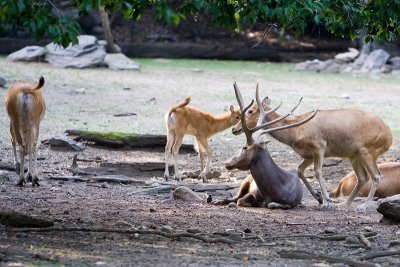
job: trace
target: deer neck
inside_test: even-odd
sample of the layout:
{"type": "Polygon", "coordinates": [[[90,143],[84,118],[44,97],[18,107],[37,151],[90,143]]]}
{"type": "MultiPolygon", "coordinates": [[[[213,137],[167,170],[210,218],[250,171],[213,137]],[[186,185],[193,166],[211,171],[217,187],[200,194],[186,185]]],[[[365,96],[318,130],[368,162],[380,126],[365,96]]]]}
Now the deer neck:
{"type": "Polygon", "coordinates": [[[217,116],[213,116],[213,122],[211,125],[214,133],[217,133],[222,131],[232,126],[231,119],[231,112],[227,112],[227,113],[217,116]]]}
{"type": "Polygon", "coordinates": [[[269,191],[270,189],[275,190],[274,188],[280,186],[285,183],[286,172],[278,166],[276,164],[271,157],[267,149],[265,149],[260,146],[260,147],[254,154],[251,162],[251,166],[250,171],[257,184],[257,186],[261,187],[265,190],[269,191]]]}
{"type": "MultiPolygon", "coordinates": [[[[294,133],[295,129],[290,128],[284,130],[272,132],[271,131],[270,135],[280,142],[285,144],[289,144],[293,138],[294,133]]],[[[266,129],[271,128],[273,128],[287,125],[291,123],[291,120],[287,120],[286,118],[282,120],[271,125],[266,127],[266,129]]],[[[267,116],[266,121],[265,118],[263,122],[271,121],[281,116],[278,113],[274,112],[267,116]]]]}

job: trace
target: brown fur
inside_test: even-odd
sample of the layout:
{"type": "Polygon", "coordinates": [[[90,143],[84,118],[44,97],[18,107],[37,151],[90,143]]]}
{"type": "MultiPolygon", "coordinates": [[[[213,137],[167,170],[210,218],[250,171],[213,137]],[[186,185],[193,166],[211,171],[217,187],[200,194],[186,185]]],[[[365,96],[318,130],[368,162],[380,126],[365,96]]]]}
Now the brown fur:
{"type": "Polygon", "coordinates": [[[166,155],[165,179],[169,178],[168,164],[170,155],[172,154],[174,158],[175,175],[178,180],[180,180],[180,176],[178,171],[177,162],[178,152],[185,134],[192,135],[195,137],[198,147],[202,173],[200,175],[204,182],[208,182],[206,176],[209,171],[210,165],[211,163],[212,151],[208,144],[208,139],[215,134],[224,130],[234,125],[239,121],[240,111],[231,106],[230,111],[221,115],[215,116],[201,110],[192,107],[188,105],[190,101],[190,97],[188,97],[180,104],[169,109],[165,114],[165,118],[167,133],[167,143],[165,151],[166,155]],[[204,168],[205,153],[207,156],[207,161],[204,168]]]}
{"type": "Polygon", "coordinates": [[[10,126],[11,140],[13,147],[14,157],[14,161],[16,165],[17,173],[19,167],[19,181],[17,185],[21,185],[22,186],[25,181],[24,176],[24,159],[25,155],[29,155],[29,164],[28,179],[32,178],[33,174],[32,185],[39,185],[36,165],[37,147],[37,143],[39,132],[39,128],[40,122],[44,115],[46,106],[44,98],[41,93],[40,89],[44,86],[44,78],[41,77],[38,84],[27,82],[18,82],[12,85],[9,89],[5,99],[6,107],[10,120],[10,126]],[[16,150],[16,144],[19,145],[20,156],[19,156],[21,163],[19,163],[16,150]]]}
{"type": "MultiPolygon", "coordinates": [[[[400,194],[400,162],[388,162],[386,163],[378,164],[378,168],[382,176],[382,178],[373,197],[384,198],[398,194],[400,194]]],[[[351,171],[344,177],[340,181],[336,188],[332,192],[330,196],[336,198],[342,196],[346,196],[350,195],[354,188],[357,182],[357,178],[355,172],[351,171]]],[[[369,179],[361,188],[359,193],[356,197],[367,197],[372,185],[371,179],[369,179]]]]}
{"type": "Polygon", "coordinates": [[[238,206],[249,207],[262,207],[263,203],[263,199],[252,176],[248,175],[241,183],[238,191],[235,197],[227,199],[219,200],[213,202],[214,205],[228,205],[228,204],[233,202],[237,204],[238,206]]]}
{"type": "MultiPolygon", "coordinates": [[[[390,128],[377,116],[368,112],[352,109],[338,109],[334,110],[320,110],[312,121],[298,127],[270,133],[275,139],[292,147],[294,151],[304,158],[303,162],[299,165],[298,170],[299,175],[308,189],[315,198],[321,200],[316,192],[307,181],[304,175],[305,169],[313,163],[316,176],[319,181],[322,193],[323,201],[323,206],[328,206],[329,197],[323,180],[321,170],[324,157],[337,157],[348,158],[352,162],[353,168],[358,174],[359,186],[355,188],[353,192],[349,197],[346,204],[350,205],[360,188],[370,176],[374,184],[366,201],[370,201],[373,195],[373,191],[380,179],[380,175],[376,165],[376,161],[378,156],[388,150],[392,143],[392,136],[390,128]]],[[[256,125],[259,115],[259,111],[257,105],[253,105],[245,114],[248,127],[251,128],[256,125]]],[[[272,125],[271,127],[276,127],[293,123],[304,118],[310,114],[305,114],[293,119],[284,119],[272,125]]],[[[265,110],[267,111],[271,110],[269,98],[265,98],[262,103],[265,110]]],[[[241,125],[241,121],[231,130],[235,134],[239,134],[242,132],[241,125]]],[[[273,112],[263,122],[270,121],[279,117],[279,113],[273,112]]]]}

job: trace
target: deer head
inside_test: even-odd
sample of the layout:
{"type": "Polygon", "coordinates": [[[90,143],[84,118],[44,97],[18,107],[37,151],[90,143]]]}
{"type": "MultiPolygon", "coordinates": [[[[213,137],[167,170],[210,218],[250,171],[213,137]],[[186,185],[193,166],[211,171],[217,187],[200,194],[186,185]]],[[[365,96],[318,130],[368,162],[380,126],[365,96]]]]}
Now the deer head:
{"type": "MultiPolygon", "coordinates": [[[[257,83],[256,93],[256,97],[257,103],[253,103],[250,107],[246,112],[245,116],[245,120],[249,128],[253,128],[256,127],[258,120],[260,116],[260,106],[262,106],[263,112],[265,109],[268,113],[263,113],[265,118],[270,114],[271,114],[278,110],[282,106],[282,102],[276,107],[272,109],[270,106],[271,100],[266,96],[260,104],[258,93],[258,85],[257,83]]],[[[283,120],[289,116],[293,115],[293,113],[297,108],[300,104],[303,98],[300,98],[296,106],[293,108],[286,114],[274,120],[270,121],[270,125],[276,122],[283,120]]],[[[242,126],[242,122],[240,121],[232,129],[232,133],[237,136],[243,132],[242,126]]]]}
{"type": "Polygon", "coordinates": [[[257,83],[256,94],[256,104],[260,114],[255,127],[251,128],[247,127],[246,113],[253,105],[254,99],[245,109],[244,107],[243,100],[239,89],[235,82],[234,84],[235,94],[241,110],[241,119],[242,129],[246,136],[247,141],[247,145],[237,152],[225,165],[226,169],[231,170],[229,169],[250,170],[252,159],[258,155],[259,155],[258,151],[267,149],[263,146],[267,143],[261,141],[261,135],[302,125],[312,119],[317,114],[318,108],[314,111],[315,112],[305,119],[292,124],[266,129],[268,130],[259,131],[260,129],[273,124],[291,115],[300,103],[301,99],[297,105],[291,110],[291,112],[272,121],[264,123],[262,123],[266,117],[277,109],[271,110],[267,112],[265,111],[259,98],[259,89],[257,83]],[[253,134],[258,131],[255,139],[253,139],[253,134]]]}

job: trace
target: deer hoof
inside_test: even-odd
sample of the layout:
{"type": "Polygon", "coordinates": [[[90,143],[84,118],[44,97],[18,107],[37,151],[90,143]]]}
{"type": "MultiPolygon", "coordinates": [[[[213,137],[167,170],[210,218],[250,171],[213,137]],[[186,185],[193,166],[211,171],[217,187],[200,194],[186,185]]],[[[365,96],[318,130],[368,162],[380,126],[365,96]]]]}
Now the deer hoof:
{"type": "Polygon", "coordinates": [[[22,187],[24,184],[25,182],[26,184],[25,179],[20,179],[18,183],[15,185],[18,186],[22,187]]]}
{"type": "Polygon", "coordinates": [[[168,181],[170,177],[169,178],[169,174],[164,173],[164,177],[165,181],[168,181]]]}
{"type": "Polygon", "coordinates": [[[29,173],[27,177],[27,182],[32,182],[32,175],[29,173]]]}
{"type": "Polygon", "coordinates": [[[32,187],[39,186],[40,186],[39,182],[39,178],[38,177],[34,177],[32,180],[32,187]]]}
{"type": "Polygon", "coordinates": [[[355,212],[360,213],[365,213],[367,210],[366,204],[364,203],[360,205],[355,208],[355,212]]]}
{"type": "Polygon", "coordinates": [[[205,184],[206,183],[208,182],[208,181],[207,177],[205,173],[201,173],[199,176],[199,178],[201,178],[205,184]]]}

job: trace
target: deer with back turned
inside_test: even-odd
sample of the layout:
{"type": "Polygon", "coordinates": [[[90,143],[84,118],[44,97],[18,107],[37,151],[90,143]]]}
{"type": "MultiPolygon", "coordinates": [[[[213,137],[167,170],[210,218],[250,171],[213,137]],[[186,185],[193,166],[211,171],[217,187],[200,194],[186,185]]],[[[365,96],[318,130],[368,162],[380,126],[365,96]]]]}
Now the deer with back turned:
{"type": "MultiPolygon", "coordinates": [[[[241,111],[241,120],[247,141],[247,145],[237,152],[224,166],[229,170],[235,168],[241,170],[250,170],[251,174],[257,186],[258,192],[262,199],[262,203],[260,205],[260,199],[257,194],[254,194],[255,190],[254,186],[245,197],[240,199],[239,205],[243,202],[250,203],[254,203],[258,206],[272,208],[280,208],[284,209],[296,207],[301,201],[303,194],[303,190],[296,170],[288,171],[277,166],[270,155],[265,142],[261,141],[260,137],[264,134],[299,126],[311,120],[316,114],[318,110],[311,112],[307,118],[298,119],[290,125],[280,126],[258,132],[253,140],[253,134],[259,130],[271,124],[270,122],[262,123],[263,119],[267,114],[264,112],[261,113],[260,118],[254,128],[248,128],[246,124],[245,115],[246,111],[251,107],[253,102],[245,108],[243,102],[239,89],[235,82],[234,86],[236,95],[241,111]]],[[[251,186],[251,178],[247,177],[245,181],[251,186]]],[[[261,105],[257,97],[257,105],[261,105]]],[[[258,86],[255,94],[258,95],[258,86]]]]}
{"type": "Polygon", "coordinates": [[[17,185],[21,186],[25,183],[24,170],[25,156],[29,155],[28,181],[32,181],[32,186],[39,185],[39,181],[37,169],[37,144],[38,140],[40,123],[44,115],[46,107],[44,98],[41,93],[41,89],[44,85],[44,78],[40,77],[38,85],[30,82],[18,82],[13,84],[9,89],[5,99],[6,107],[10,120],[10,124],[11,142],[13,147],[14,159],[17,174],[19,174],[19,180],[17,185]],[[17,154],[17,143],[19,146],[19,161],[17,154]]]}
{"type": "MultiPolygon", "coordinates": [[[[298,127],[270,133],[275,139],[289,146],[304,159],[298,167],[298,174],[314,198],[321,202],[323,207],[329,206],[329,202],[334,202],[329,197],[322,175],[322,166],[324,157],[335,157],[348,158],[350,161],[358,179],[356,185],[346,201],[343,205],[350,206],[352,202],[368,179],[372,179],[372,185],[367,198],[364,203],[357,207],[357,211],[365,211],[367,205],[371,200],[374,195],[381,177],[376,162],[378,156],[388,150],[392,143],[392,134],[390,128],[385,124],[381,118],[369,112],[355,109],[334,109],[330,110],[320,110],[312,121],[298,127]],[[314,188],[311,187],[304,174],[306,168],[314,163],[314,173],[319,182],[321,190],[322,196],[318,195],[314,188]]],[[[277,108],[271,110],[270,101],[267,96],[262,102],[262,109],[266,110],[268,114],[263,121],[268,122],[277,121],[275,125],[280,126],[290,125],[293,120],[280,115],[276,112],[277,108]]],[[[247,126],[252,127],[256,125],[259,118],[260,110],[257,105],[253,105],[245,114],[247,126]]],[[[237,135],[243,132],[242,125],[240,121],[232,130],[233,134],[237,135]]],[[[270,128],[267,125],[265,129],[270,128]]]]}
{"type": "Polygon", "coordinates": [[[170,176],[169,171],[169,161],[172,154],[174,163],[175,178],[179,181],[181,181],[181,176],[178,167],[178,157],[179,149],[182,143],[183,138],[185,134],[194,136],[199,150],[199,154],[201,169],[200,178],[202,178],[203,182],[207,182],[207,175],[210,171],[212,155],[212,151],[208,143],[208,139],[215,134],[235,125],[240,119],[240,111],[231,106],[229,111],[221,115],[215,116],[201,110],[195,108],[188,105],[191,99],[189,96],[181,103],[176,106],[169,109],[165,115],[165,120],[167,131],[167,143],[165,149],[165,160],[166,158],[164,178],[168,180],[170,176]],[[204,165],[205,156],[207,156],[207,160],[205,166],[204,165]]]}

